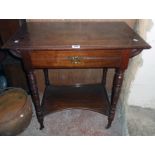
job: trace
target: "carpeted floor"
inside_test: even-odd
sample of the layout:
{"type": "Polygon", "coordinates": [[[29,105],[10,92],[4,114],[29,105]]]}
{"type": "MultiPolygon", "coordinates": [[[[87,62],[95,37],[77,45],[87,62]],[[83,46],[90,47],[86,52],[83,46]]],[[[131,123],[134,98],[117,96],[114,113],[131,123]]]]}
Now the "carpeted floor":
{"type": "Polygon", "coordinates": [[[145,108],[134,106],[129,106],[127,111],[126,114],[127,112],[127,117],[128,131],[130,136],[155,136],[155,109],[145,108]]]}
{"type": "Polygon", "coordinates": [[[47,115],[44,120],[44,123],[45,127],[43,130],[39,130],[39,125],[37,121],[35,116],[35,112],[33,112],[33,116],[30,124],[26,130],[18,135],[23,136],[119,136],[123,135],[138,136],[154,136],[155,134],[155,109],[144,108],[140,107],[132,106],[128,106],[125,115],[125,112],[120,104],[118,104],[116,112],[116,115],[112,125],[110,129],[104,129],[107,124],[107,117],[101,114],[92,111],[84,110],[79,110],[75,109],[69,110],[65,110],[47,115]]]}
{"type": "Polygon", "coordinates": [[[124,122],[123,116],[121,112],[121,108],[122,109],[120,105],[118,105],[115,119],[110,129],[104,129],[107,124],[107,117],[101,114],[92,111],[84,110],[79,110],[75,109],[71,110],[65,110],[47,115],[44,120],[44,123],[45,127],[43,130],[39,130],[39,125],[37,121],[34,113],[30,124],[26,130],[19,135],[22,136],[118,136],[122,135],[123,131],[123,120],[124,122]]]}

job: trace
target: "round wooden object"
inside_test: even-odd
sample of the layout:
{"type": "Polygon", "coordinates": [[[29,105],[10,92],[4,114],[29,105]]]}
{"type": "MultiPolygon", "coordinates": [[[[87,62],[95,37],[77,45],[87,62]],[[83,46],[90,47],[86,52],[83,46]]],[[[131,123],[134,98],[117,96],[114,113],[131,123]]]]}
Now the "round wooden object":
{"type": "Polygon", "coordinates": [[[9,90],[8,90],[0,94],[0,135],[16,135],[23,131],[29,124],[31,120],[32,116],[32,108],[30,103],[28,102],[27,101],[27,96],[26,92],[22,89],[18,88],[14,88],[9,90]]]}

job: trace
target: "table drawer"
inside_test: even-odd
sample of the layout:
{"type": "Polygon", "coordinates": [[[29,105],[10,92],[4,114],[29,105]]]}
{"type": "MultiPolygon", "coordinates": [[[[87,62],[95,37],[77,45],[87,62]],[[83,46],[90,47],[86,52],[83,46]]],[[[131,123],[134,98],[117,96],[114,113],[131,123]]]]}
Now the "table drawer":
{"type": "Polygon", "coordinates": [[[90,68],[109,67],[119,67],[121,62],[121,55],[122,51],[120,50],[116,52],[117,51],[110,50],[100,51],[102,50],[96,51],[35,51],[31,52],[30,56],[31,60],[31,63],[34,68],[90,68]]]}

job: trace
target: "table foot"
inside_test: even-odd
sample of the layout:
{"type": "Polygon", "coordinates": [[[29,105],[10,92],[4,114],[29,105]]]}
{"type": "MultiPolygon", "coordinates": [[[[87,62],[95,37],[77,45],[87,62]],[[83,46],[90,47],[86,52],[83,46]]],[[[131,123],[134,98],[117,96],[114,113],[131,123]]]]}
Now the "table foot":
{"type": "Polygon", "coordinates": [[[41,131],[44,127],[44,124],[42,123],[40,123],[40,129],[41,131]]]}
{"type": "Polygon", "coordinates": [[[123,83],[123,79],[124,71],[120,69],[116,69],[115,72],[113,83],[112,93],[111,100],[111,105],[109,114],[108,119],[108,124],[106,128],[108,128],[106,129],[110,128],[111,125],[114,119],[116,108],[117,103],[119,98],[120,93],[122,84],[123,83]]]}
{"type": "Polygon", "coordinates": [[[40,100],[38,91],[36,79],[35,75],[32,70],[30,72],[29,70],[27,74],[30,86],[31,94],[32,94],[32,98],[36,112],[36,114],[38,121],[40,124],[40,129],[44,128],[43,121],[43,112],[40,104],[40,100]]]}
{"type": "Polygon", "coordinates": [[[106,127],[106,129],[109,129],[111,126],[113,119],[109,118],[108,119],[108,123],[106,127]]]}

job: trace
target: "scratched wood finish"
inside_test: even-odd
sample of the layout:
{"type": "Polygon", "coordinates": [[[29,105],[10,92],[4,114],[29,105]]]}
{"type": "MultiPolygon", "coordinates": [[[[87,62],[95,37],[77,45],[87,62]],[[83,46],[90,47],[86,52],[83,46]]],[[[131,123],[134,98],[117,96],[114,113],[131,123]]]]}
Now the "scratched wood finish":
{"type": "MultiPolygon", "coordinates": [[[[114,68],[116,72],[114,77],[111,101],[108,116],[108,123],[107,128],[110,127],[114,117],[117,104],[123,80],[123,74],[128,65],[129,59],[139,53],[144,49],[148,49],[151,47],[147,43],[126,24],[121,22],[60,22],[48,23],[32,23],[24,24],[20,30],[5,44],[4,48],[11,49],[13,54],[22,58],[26,72],[27,72],[33,99],[39,123],[40,123],[41,129],[43,128],[43,115],[42,110],[52,112],[53,108],[47,108],[57,106],[64,109],[68,107],[85,107],[83,102],[75,102],[79,99],[76,97],[74,98],[74,94],[71,95],[76,101],[73,102],[77,105],[68,103],[69,95],[64,96],[63,94],[68,91],[71,93],[76,92],[75,94],[81,94],[77,96],[79,97],[85,94],[86,97],[82,97],[88,101],[93,100],[91,94],[95,94],[94,92],[100,91],[97,95],[101,95],[95,99],[102,98],[102,92],[104,92],[100,89],[95,90],[95,86],[90,86],[89,90],[93,90],[93,93],[89,93],[83,86],[75,84],[75,91],[70,87],[57,91],[53,89],[48,89],[49,82],[45,84],[47,85],[43,100],[43,107],[41,107],[39,97],[37,85],[35,77],[33,70],[37,68],[47,69],[48,68],[74,68],[72,69],[81,68],[103,68],[103,75],[106,75],[106,71],[107,67],[114,68]],[[55,96],[52,97],[52,100],[49,96],[50,92],[55,92],[55,96]],[[71,62],[66,61],[66,57],[71,57],[71,62]],[[44,100],[48,105],[44,110],[44,100]],[[73,47],[72,45],[77,45],[78,49],[73,47]],[[53,99],[57,102],[50,103],[53,99]],[[59,97],[63,98],[60,103],[59,97]],[[117,62],[112,60],[117,58],[117,62]],[[62,96],[60,95],[63,90],[62,96]],[[81,62],[83,59],[83,65],[81,62]]],[[[104,85],[107,78],[103,77],[100,85],[105,91],[104,85]]],[[[48,77],[47,70],[44,70],[45,78],[48,82],[48,77]]],[[[86,107],[95,110],[94,106],[89,105],[86,107]]],[[[108,98],[104,96],[104,100],[108,103],[108,98]]],[[[103,100],[102,105],[104,108],[104,102],[103,100]]]]}

